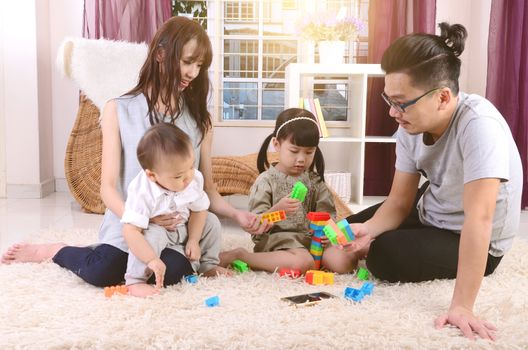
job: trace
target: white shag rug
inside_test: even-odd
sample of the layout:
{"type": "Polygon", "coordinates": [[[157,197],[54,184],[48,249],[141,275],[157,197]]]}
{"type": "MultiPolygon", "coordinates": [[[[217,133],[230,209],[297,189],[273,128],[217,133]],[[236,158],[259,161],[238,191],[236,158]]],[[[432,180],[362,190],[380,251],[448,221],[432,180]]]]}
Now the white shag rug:
{"type": "MultiPolygon", "coordinates": [[[[517,240],[494,274],[484,279],[477,301],[476,313],[499,327],[498,339],[495,343],[482,340],[472,341],[463,338],[456,328],[433,329],[433,319],[447,309],[455,281],[446,280],[413,284],[383,284],[376,280],[373,295],[358,303],[347,302],[342,296],[345,286],[359,287],[363,282],[350,275],[336,275],[334,286],[310,286],[300,279],[294,280],[260,272],[249,272],[232,277],[202,278],[194,285],[185,283],[167,288],[157,297],[142,299],[126,296],[104,297],[102,289],[90,286],[73,274],[52,263],[0,265],[0,349],[287,349],[528,349],[528,241],[517,240]],[[294,308],[279,298],[313,291],[327,291],[340,297],[310,307],[294,308]],[[204,299],[215,295],[220,296],[220,307],[209,308],[204,305],[204,299]]],[[[72,244],[87,244],[95,241],[96,231],[42,231],[32,242],[63,241],[72,244]]],[[[227,233],[224,242],[225,249],[237,246],[251,247],[250,238],[227,233]]]]}

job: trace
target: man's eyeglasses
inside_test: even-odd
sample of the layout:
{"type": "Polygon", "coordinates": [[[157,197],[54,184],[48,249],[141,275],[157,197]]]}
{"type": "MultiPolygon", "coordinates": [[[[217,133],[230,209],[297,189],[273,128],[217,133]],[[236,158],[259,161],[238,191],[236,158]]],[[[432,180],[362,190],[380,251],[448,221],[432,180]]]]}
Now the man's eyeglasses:
{"type": "Polygon", "coordinates": [[[412,100],[405,103],[401,103],[401,104],[394,101],[383,92],[381,94],[382,97],[386,103],[397,111],[401,113],[404,113],[406,108],[417,103],[421,98],[436,90],[440,89],[442,88],[435,88],[426,92],[422,95],[412,100]]]}

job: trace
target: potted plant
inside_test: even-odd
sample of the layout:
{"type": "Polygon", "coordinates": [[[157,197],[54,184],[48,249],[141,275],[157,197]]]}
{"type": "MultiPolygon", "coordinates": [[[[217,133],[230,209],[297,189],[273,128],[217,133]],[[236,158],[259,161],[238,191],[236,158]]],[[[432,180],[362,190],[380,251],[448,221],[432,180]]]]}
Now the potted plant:
{"type": "Polygon", "coordinates": [[[327,13],[318,15],[306,16],[300,23],[300,35],[306,39],[317,43],[319,49],[320,63],[337,64],[342,63],[344,54],[345,45],[347,41],[355,40],[360,32],[364,29],[364,23],[358,18],[327,13]]]}

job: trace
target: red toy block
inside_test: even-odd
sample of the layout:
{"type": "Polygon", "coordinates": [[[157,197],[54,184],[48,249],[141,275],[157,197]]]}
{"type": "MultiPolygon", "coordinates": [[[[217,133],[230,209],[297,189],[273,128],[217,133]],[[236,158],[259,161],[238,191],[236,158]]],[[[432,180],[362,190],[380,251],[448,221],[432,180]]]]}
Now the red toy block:
{"type": "Polygon", "coordinates": [[[309,212],[307,215],[308,220],[313,221],[325,221],[330,220],[330,214],[326,212],[309,212]]]}
{"type": "Polygon", "coordinates": [[[287,276],[285,277],[297,278],[301,276],[301,271],[297,269],[284,268],[280,268],[279,271],[279,275],[282,277],[287,276]]]}

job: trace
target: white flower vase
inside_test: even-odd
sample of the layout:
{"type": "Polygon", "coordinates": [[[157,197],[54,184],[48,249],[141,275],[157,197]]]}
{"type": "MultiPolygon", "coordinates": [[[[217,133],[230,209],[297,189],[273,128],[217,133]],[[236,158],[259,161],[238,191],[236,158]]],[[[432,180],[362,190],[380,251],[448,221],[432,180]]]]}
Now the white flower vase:
{"type": "Polygon", "coordinates": [[[319,59],[320,64],[342,64],[344,60],[345,46],[345,41],[318,41],[319,59]]]}

